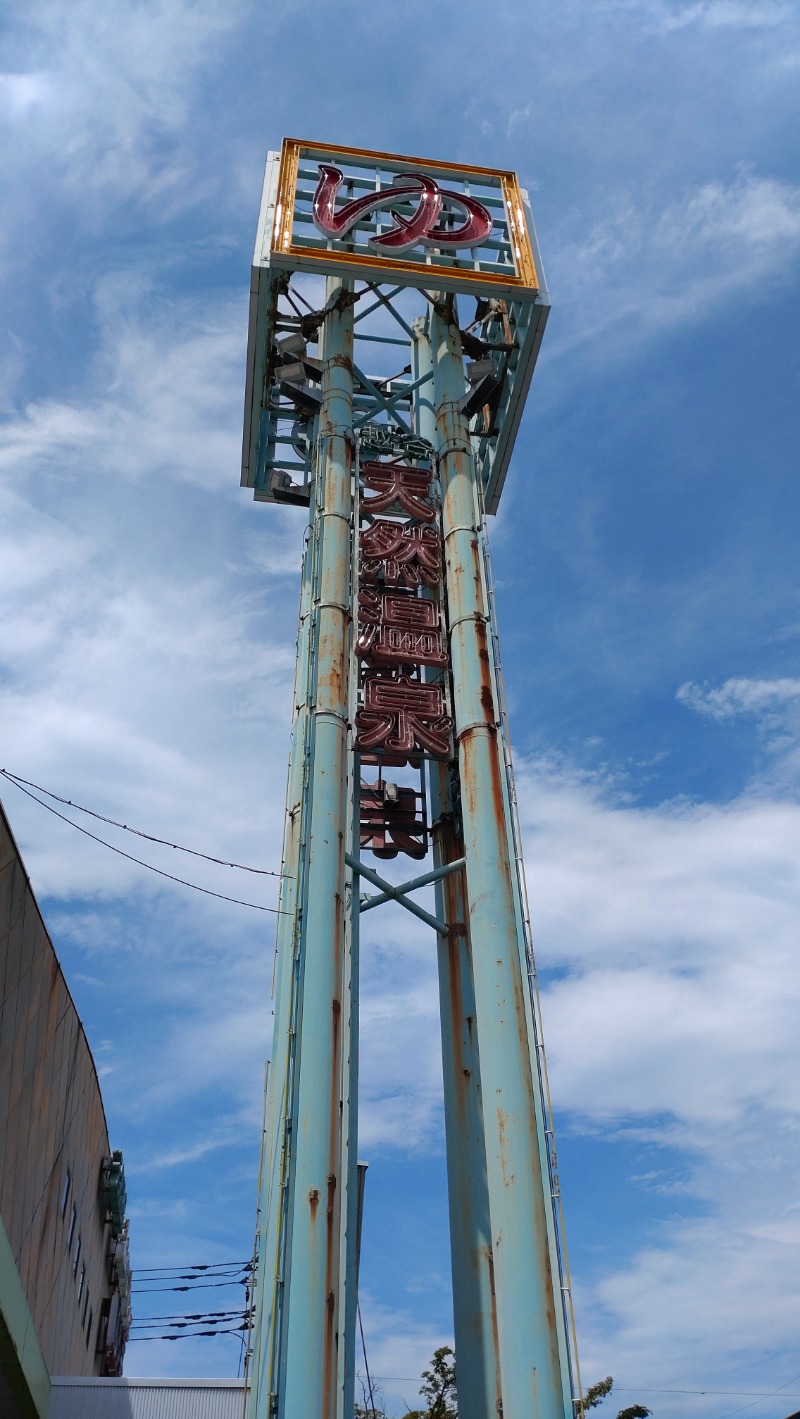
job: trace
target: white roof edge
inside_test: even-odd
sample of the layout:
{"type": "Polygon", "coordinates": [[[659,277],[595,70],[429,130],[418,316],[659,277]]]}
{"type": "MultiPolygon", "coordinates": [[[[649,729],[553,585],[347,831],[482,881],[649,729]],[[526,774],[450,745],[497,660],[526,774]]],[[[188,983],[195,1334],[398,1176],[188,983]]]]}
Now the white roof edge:
{"type": "Polygon", "coordinates": [[[246,1389],[246,1381],[242,1378],[166,1378],[162,1377],[144,1378],[81,1376],[51,1377],[52,1387],[100,1387],[104,1389],[124,1388],[191,1389],[246,1389]]]}

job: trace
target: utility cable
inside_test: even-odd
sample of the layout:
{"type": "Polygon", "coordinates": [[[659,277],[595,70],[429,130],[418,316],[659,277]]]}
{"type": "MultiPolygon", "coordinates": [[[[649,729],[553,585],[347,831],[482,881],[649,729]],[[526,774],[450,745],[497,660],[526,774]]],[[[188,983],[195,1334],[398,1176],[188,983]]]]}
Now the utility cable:
{"type": "MultiPolygon", "coordinates": [[[[800,1374],[797,1374],[788,1381],[769,1392],[766,1396],[758,1396],[761,1397],[774,1397],[786,1391],[787,1387],[792,1383],[800,1379],[800,1374]]],[[[748,1404],[747,1406],[743,1406],[734,1411],[729,1411],[728,1414],[721,1416],[721,1419],[733,1419],[733,1416],[740,1414],[755,1407],[755,1404],[748,1404]]]]}
{"type": "Polygon", "coordinates": [[[202,1282],[192,1285],[158,1287],[140,1287],[132,1286],[132,1292],[134,1296],[145,1294],[164,1293],[184,1293],[201,1289],[213,1289],[248,1283],[249,1276],[239,1277],[234,1276],[229,1279],[213,1282],[202,1282]]]}
{"type": "Polygon", "coordinates": [[[182,1261],[173,1261],[172,1266],[135,1266],[132,1270],[132,1276],[142,1276],[143,1271],[169,1271],[170,1276],[181,1276],[188,1271],[243,1271],[252,1265],[252,1260],[248,1261],[182,1261]]]}
{"type": "Polygon", "coordinates": [[[215,1311],[210,1311],[209,1315],[198,1315],[194,1317],[189,1316],[184,1320],[170,1320],[169,1315],[157,1315],[148,1321],[132,1321],[132,1326],[142,1330],[161,1330],[165,1325],[169,1325],[170,1330],[190,1330],[198,1325],[230,1325],[237,1321],[246,1321],[248,1316],[242,1311],[231,1311],[228,1315],[215,1311]]]}
{"type": "Polygon", "coordinates": [[[139,1336],[128,1336],[127,1344],[138,1341],[151,1341],[162,1340],[173,1341],[188,1338],[201,1338],[228,1335],[240,1336],[240,1332],[245,1327],[241,1326],[232,1329],[206,1330],[186,1333],[139,1336]]]}
{"type": "Polygon", "coordinates": [[[370,1405],[370,1408],[374,1417],[375,1411],[375,1406],[372,1383],[369,1370],[365,1341],[360,1305],[360,1301],[357,1299],[357,1314],[362,1346],[370,1405]]]}
{"type": "MultiPolygon", "coordinates": [[[[754,1397],[772,1397],[779,1393],[787,1398],[800,1398],[800,1393],[784,1392],[784,1387],[767,1392],[745,1391],[721,1391],[710,1389],[666,1389],[644,1385],[623,1387],[614,1384],[614,1393],[660,1394],[675,1394],[707,1396],[754,1397]]],[[[398,1376],[376,1375],[375,1379],[381,1383],[400,1382],[414,1382],[418,1376],[398,1376]]],[[[795,1381],[790,1379],[787,1384],[795,1381]]]]}
{"type": "Polygon", "coordinates": [[[212,1321],[217,1324],[221,1319],[232,1319],[249,1314],[249,1308],[239,1306],[223,1310],[199,1313],[165,1313],[153,1316],[146,1316],[141,1318],[134,1316],[131,1322],[133,1326],[141,1326],[185,1321],[195,1323],[203,1321],[212,1321]]]}
{"type": "Polygon", "coordinates": [[[246,1275],[239,1271],[204,1274],[198,1275],[142,1276],[137,1273],[132,1273],[132,1283],[134,1287],[156,1285],[160,1287],[166,1287],[173,1283],[188,1281],[198,1284],[205,1282],[233,1282],[246,1275]]]}
{"type": "Polygon", "coordinates": [[[287,914],[280,909],[256,904],[208,889],[172,874],[130,854],[85,829],[48,804],[7,774],[6,770],[0,770],[0,775],[4,774],[23,793],[58,818],[92,840],[108,848],[118,855],[163,877],[214,898],[272,914],[287,914]]]}
{"type": "Polygon", "coordinates": [[[18,786],[24,785],[62,804],[91,817],[151,842],[166,846],[219,865],[258,875],[280,877],[286,874],[270,869],[263,869],[228,861],[206,853],[195,850],[137,829],[106,816],[59,795],[6,769],[0,769],[0,774],[18,786]]]}
{"type": "Polygon", "coordinates": [[[216,1267],[187,1267],[180,1271],[177,1267],[163,1268],[133,1268],[131,1274],[135,1279],[150,1280],[201,1280],[228,1275],[236,1275],[251,1269],[251,1262],[243,1263],[221,1263],[216,1267]]]}

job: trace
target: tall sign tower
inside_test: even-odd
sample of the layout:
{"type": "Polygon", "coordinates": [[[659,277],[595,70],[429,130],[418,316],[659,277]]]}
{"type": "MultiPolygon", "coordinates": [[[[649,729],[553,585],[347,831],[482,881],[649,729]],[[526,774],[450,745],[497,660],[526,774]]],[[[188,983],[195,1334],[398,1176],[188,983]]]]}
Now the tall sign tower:
{"type": "Polygon", "coordinates": [[[486,516],[497,508],[549,307],[527,199],[513,173],[289,140],[268,159],[252,274],[242,481],[258,500],[307,508],[276,963],[274,1036],[260,1202],[249,1419],[353,1419],[359,1216],[357,1154],[359,917],[387,901],[399,903],[430,927],[438,954],[446,1139],[459,1415],[468,1419],[572,1419],[574,1375],[557,1180],[486,535],[486,516]],[[378,870],[387,859],[423,861],[431,852],[433,865],[397,885],[378,870]],[[413,892],[435,883],[435,914],[420,905],[413,892]]]}

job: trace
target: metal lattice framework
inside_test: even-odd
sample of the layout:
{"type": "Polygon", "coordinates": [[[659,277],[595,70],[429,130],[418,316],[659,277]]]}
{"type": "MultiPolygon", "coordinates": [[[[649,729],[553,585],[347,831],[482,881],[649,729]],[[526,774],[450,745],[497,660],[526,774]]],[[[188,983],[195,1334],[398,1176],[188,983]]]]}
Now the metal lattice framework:
{"type": "Polygon", "coordinates": [[[577,1379],[555,1157],[486,535],[486,512],[496,509],[549,306],[527,202],[514,174],[286,140],[281,154],[269,155],[253,270],[242,481],[258,500],[306,507],[309,521],[303,567],[275,985],[275,1026],[260,1193],[257,1282],[250,1362],[250,1419],[352,1419],[360,1198],[357,1152],[359,918],[388,900],[401,904],[432,929],[438,955],[459,1412],[463,1419],[571,1419],[577,1379]],[[434,866],[397,886],[364,859],[425,858],[430,848],[434,866]],[[435,888],[435,915],[411,895],[431,883],[435,888]]]}

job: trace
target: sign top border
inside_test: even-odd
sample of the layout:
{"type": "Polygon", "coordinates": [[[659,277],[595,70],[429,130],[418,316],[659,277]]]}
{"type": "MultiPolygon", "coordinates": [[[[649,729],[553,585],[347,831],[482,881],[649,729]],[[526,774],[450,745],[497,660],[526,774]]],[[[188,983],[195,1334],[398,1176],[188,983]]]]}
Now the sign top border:
{"type": "Polygon", "coordinates": [[[336,144],[316,142],[286,137],[282,140],[281,155],[289,148],[323,154],[337,154],[343,157],[360,158],[371,160],[390,160],[384,165],[391,167],[399,164],[455,174],[465,174],[517,181],[517,175],[513,170],[492,168],[408,155],[336,144]]]}
{"type": "Polygon", "coordinates": [[[269,245],[273,261],[298,269],[352,270],[359,267],[365,279],[375,279],[382,272],[419,287],[442,283],[442,288],[487,291],[501,289],[527,299],[538,296],[541,286],[525,216],[523,195],[515,171],[415,157],[401,154],[286,137],[282,140],[272,232],[269,245]],[[303,158],[324,160],[328,157],[401,171],[411,169],[488,183],[500,189],[514,265],[500,272],[422,262],[406,258],[378,256],[363,252],[339,251],[297,243],[292,236],[299,166],[303,158]]]}

